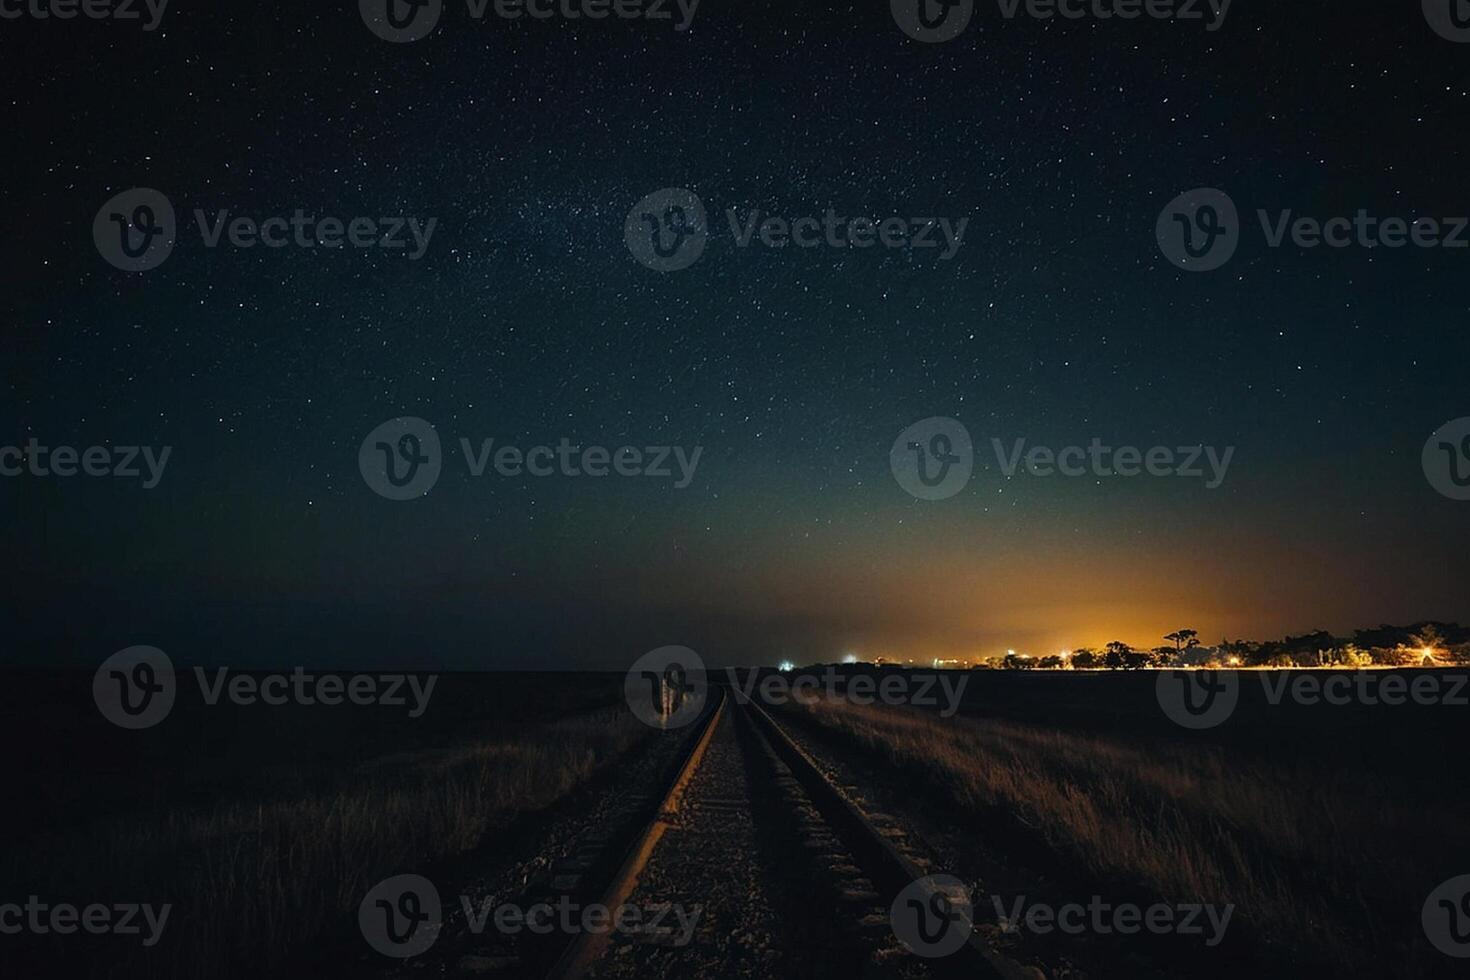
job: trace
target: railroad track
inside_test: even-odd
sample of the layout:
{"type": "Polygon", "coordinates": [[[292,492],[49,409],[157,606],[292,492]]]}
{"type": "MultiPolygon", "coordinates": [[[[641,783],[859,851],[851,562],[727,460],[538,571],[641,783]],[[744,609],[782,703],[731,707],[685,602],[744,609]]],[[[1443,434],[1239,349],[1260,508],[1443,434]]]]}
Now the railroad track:
{"type": "Polygon", "coordinates": [[[550,980],[603,980],[710,977],[963,977],[967,980],[1030,980],[1041,975],[994,953],[964,920],[958,948],[942,956],[917,956],[896,935],[888,913],[899,896],[915,897],[934,910],[948,909],[932,893],[914,888],[931,871],[907,847],[904,831],[888,818],[867,813],[809,757],[766,710],[722,687],[711,687],[711,702],[662,801],[600,892],[605,908],[678,909],[664,919],[679,925],[648,932],[581,932],[572,937],[545,976],[550,980]]]}

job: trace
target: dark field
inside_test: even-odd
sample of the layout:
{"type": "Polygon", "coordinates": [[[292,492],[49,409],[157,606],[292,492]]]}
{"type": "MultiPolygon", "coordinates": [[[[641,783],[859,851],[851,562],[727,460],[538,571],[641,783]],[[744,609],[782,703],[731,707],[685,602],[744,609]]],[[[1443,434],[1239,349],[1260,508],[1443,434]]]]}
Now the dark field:
{"type": "MultiPolygon", "coordinates": [[[[976,923],[997,942],[1055,976],[1296,974],[1297,969],[1350,971],[1371,964],[1374,976],[1448,976],[1418,930],[1421,897],[1470,864],[1464,828],[1470,792],[1444,768],[1468,742],[1467,709],[1457,705],[1273,705],[1249,676],[1230,720],[1207,731],[1186,731],[1162,716],[1153,672],[1021,674],[970,672],[958,711],[850,703],[841,696],[771,708],[863,788],[863,796],[938,840],[947,862],[985,888],[1061,903],[1093,893],[1130,901],[1208,902],[1235,906],[1230,930],[1217,946],[1154,936],[1046,940],[999,931],[990,902],[976,905],[976,923]]],[[[110,895],[173,905],[173,920],[154,947],[113,937],[0,945],[14,963],[70,976],[320,975],[320,950],[352,949],[356,901],[373,880],[429,866],[451,876],[494,865],[512,837],[532,846],[544,816],[578,793],[595,795],[660,736],[634,719],[622,699],[622,676],[607,674],[456,674],[440,676],[430,707],[414,719],[405,707],[205,705],[188,682],[167,722],[142,732],[117,732],[96,715],[87,674],[8,674],[4,714],[16,803],[4,810],[9,846],[0,862],[0,903],[49,896],[110,895]]]]}
{"type": "Polygon", "coordinates": [[[8,674],[4,721],[7,744],[25,745],[7,779],[21,804],[4,809],[9,847],[0,861],[1,901],[23,901],[31,893],[55,896],[112,895],[177,905],[175,922],[154,949],[140,951],[135,943],[64,942],[0,945],[0,954],[91,975],[254,976],[278,967],[303,945],[349,928],[358,893],[389,872],[465,853],[561,796],[650,735],[621,705],[620,677],[609,675],[449,675],[440,677],[428,710],[410,719],[407,707],[205,704],[188,682],[167,722],[145,731],[120,732],[102,719],[92,701],[89,674],[8,674]]]}
{"type": "MultiPolygon", "coordinates": [[[[807,730],[873,757],[907,798],[978,835],[1007,841],[998,849],[1035,867],[1058,899],[1098,890],[1140,900],[1197,900],[1236,905],[1236,921],[1220,948],[1169,951],[1178,966],[1198,975],[1227,975],[1240,968],[1275,975],[1283,958],[1304,969],[1355,971],[1370,964],[1375,975],[1437,975],[1448,968],[1419,935],[1420,905],[1440,881],[1470,864],[1470,846],[1462,833],[1470,790],[1444,778],[1444,759],[1466,743],[1469,718],[1464,704],[1350,705],[1271,703],[1261,677],[1276,685],[1311,673],[1282,671],[1242,678],[1240,703],[1226,723],[1206,731],[1185,731],[1165,718],[1154,699],[1156,674],[1047,674],[977,673],[955,718],[903,707],[857,707],[838,700],[790,711],[807,730]]],[[[1447,695],[1463,682],[1463,672],[1435,674],[1447,695]]],[[[1405,682],[1432,672],[1404,671],[1405,682]]]]}

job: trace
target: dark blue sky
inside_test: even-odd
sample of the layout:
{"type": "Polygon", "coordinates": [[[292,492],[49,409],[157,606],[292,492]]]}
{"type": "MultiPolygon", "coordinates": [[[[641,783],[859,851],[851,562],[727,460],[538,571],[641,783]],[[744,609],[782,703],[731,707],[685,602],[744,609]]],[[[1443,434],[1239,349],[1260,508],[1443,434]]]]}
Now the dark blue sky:
{"type": "Polygon", "coordinates": [[[688,33],[644,22],[474,22],[453,2],[430,38],[397,46],[371,36],[352,4],[183,5],[153,34],[115,23],[6,21],[0,51],[7,66],[4,269],[9,324],[0,444],[172,445],[168,474],[155,490],[109,479],[4,478],[0,493],[11,520],[13,659],[90,663],[135,642],[163,645],[177,661],[619,666],[654,646],[684,643],[718,661],[827,656],[842,650],[977,653],[1130,640],[1191,624],[1208,640],[1468,616],[1470,504],[1444,499],[1425,481],[1419,450],[1437,426],[1469,414],[1466,249],[1269,249],[1255,209],[1311,215],[1465,216],[1470,49],[1435,36],[1415,3],[1237,3],[1219,32],[1173,22],[1008,23],[984,3],[962,38],[920,45],[897,30],[885,5],[705,1],[688,33]],[[915,501],[889,475],[888,448],[901,429],[930,415],[960,418],[977,441],[1236,446],[1230,478],[1213,492],[1185,480],[1005,479],[984,453],[971,484],[949,501],[915,501]],[[430,419],[446,441],[703,446],[695,481],[471,478],[452,466],[427,498],[394,504],[365,487],[356,452],[370,429],[400,414],[430,419]],[[907,251],[736,248],[723,227],[725,209],[818,216],[844,214],[969,217],[963,248],[948,262],[907,251]],[[439,224],[422,260],[379,250],[205,249],[191,226],[194,208],[252,215],[435,216],[439,224]],[[1159,210],[1183,190],[1223,188],[1247,218],[1241,249],[1223,270],[1191,275],[1168,264],[1153,238],[1159,210]],[[662,187],[687,187],[707,204],[716,233],[698,264],[672,275],[644,269],[623,245],[624,218],[637,200],[662,187]],[[102,262],[90,232],[105,200],[138,185],[163,190],[183,217],[180,244],[162,268],[132,276],[102,262]]]}

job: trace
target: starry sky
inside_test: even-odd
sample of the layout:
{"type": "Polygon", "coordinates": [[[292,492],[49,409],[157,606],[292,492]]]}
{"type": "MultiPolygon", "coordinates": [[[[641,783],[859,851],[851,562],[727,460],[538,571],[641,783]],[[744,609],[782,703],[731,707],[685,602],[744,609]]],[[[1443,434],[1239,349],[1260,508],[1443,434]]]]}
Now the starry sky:
{"type": "Polygon", "coordinates": [[[637,21],[473,21],[453,2],[431,37],[399,46],[370,35],[353,3],[216,5],[176,0],[157,32],[101,21],[2,23],[6,329],[0,443],[173,446],[158,488],[107,479],[0,478],[7,528],[9,661],[90,664],[127,645],[153,643],[182,663],[621,668],[647,649],[683,643],[713,663],[832,659],[844,652],[922,657],[1040,652],[1123,639],[1144,647],[1187,625],[1207,642],[1432,618],[1470,620],[1470,506],[1435,494],[1419,464],[1428,434],[1470,411],[1467,251],[1268,248],[1257,229],[1223,270],[1199,275],[1172,267],[1153,239],[1160,208],[1191,187],[1225,188],[1241,208],[1319,215],[1465,216],[1470,50],[1431,33],[1416,3],[1238,2],[1221,30],[1167,22],[1008,22],[986,4],[958,40],[922,45],[897,30],[886,3],[705,0],[689,32],[637,21]],[[446,441],[703,446],[695,481],[472,478],[453,464],[424,499],[393,503],[371,493],[357,467],[358,445],[377,424],[405,414],[431,420],[446,441]],[[207,249],[187,233],[160,269],[129,275],[103,262],[90,235],[100,205],[138,186],[161,189],[180,212],[437,217],[435,237],[419,262],[387,250],[207,249]],[[622,236],[633,203],[665,186],[698,193],[719,231],[728,207],[780,215],[968,216],[964,247],[947,263],[915,251],[737,248],[722,230],[692,268],[663,275],[633,261],[622,236]],[[1006,477],[984,450],[968,487],[947,501],[915,500],[890,475],[887,451],[900,430],[931,415],[959,418],[977,441],[1236,446],[1227,481],[1006,477]]]}

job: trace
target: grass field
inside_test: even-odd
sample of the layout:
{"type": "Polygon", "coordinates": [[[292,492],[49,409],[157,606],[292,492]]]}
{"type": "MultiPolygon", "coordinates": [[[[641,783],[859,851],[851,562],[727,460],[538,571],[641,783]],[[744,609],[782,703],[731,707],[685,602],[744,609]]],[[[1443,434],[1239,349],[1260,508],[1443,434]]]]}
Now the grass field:
{"type": "MultiPolygon", "coordinates": [[[[390,874],[419,869],[481,845],[520,814],[543,809],[632,748],[651,733],[619,704],[583,705],[619,695],[616,688],[559,684],[556,708],[530,686],[545,681],[498,679],[499,687],[521,687],[519,716],[532,704],[551,715],[538,722],[517,716],[513,732],[503,720],[466,711],[459,719],[468,732],[446,724],[428,744],[359,760],[339,754],[324,759],[308,751],[297,764],[273,757],[268,767],[250,768],[235,752],[237,785],[231,790],[209,760],[190,760],[187,742],[176,745],[170,792],[129,800],[99,800],[116,810],[60,821],[54,830],[35,830],[0,857],[0,881],[26,884],[19,892],[6,885],[0,902],[38,894],[55,900],[171,903],[175,909],[159,946],[144,957],[137,943],[86,944],[90,937],[68,936],[65,945],[28,947],[18,955],[44,965],[83,963],[96,974],[177,977],[259,977],[279,969],[302,945],[354,921],[357,904],[370,885],[390,874]],[[202,785],[213,798],[196,802],[202,785]]],[[[316,733],[324,743],[337,743],[331,713],[317,713],[316,733]]],[[[261,758],[271,757],[275,735],[258,729],[261,758]]],[[[235,718],[237,737],[248,742],[254,724],[235,718]]],[[[311,722],[296,715],[286,727],[310,732],[311,722]]]]}
{"type": "MultiPolygon", "coordinates": [[[[1438,805],[1399,791],[1403,773],[1386,773],[1365,765],[1351,741],[1315,745],[1300,754],[1285,743],[1275,754],[1240,750],[1207,741],[1062,729],[1014,720],[967,716],[945,719],[915,708],[855,705],[839,699],[825,699],[800,709],[808,721],[900,771],[931,799],[940,799],[972,817],[978,833],[984,827],[1032,828],[1072,881],[1166,901],[1232,903],[1254,957],[1289,951],[1293,961],[1353,975],[1411,975],[1418,911],[1428,889],[1456,869],[1455,852],[1464,857],[1462,793],[1442,795],[1438,805]],[[1336,756],[1338,765],[1322,765],[1322,756],[1336,756]]],[[[1322,741],[1345,737],[1343,732],[1323,731],[1322,741]]]]}

